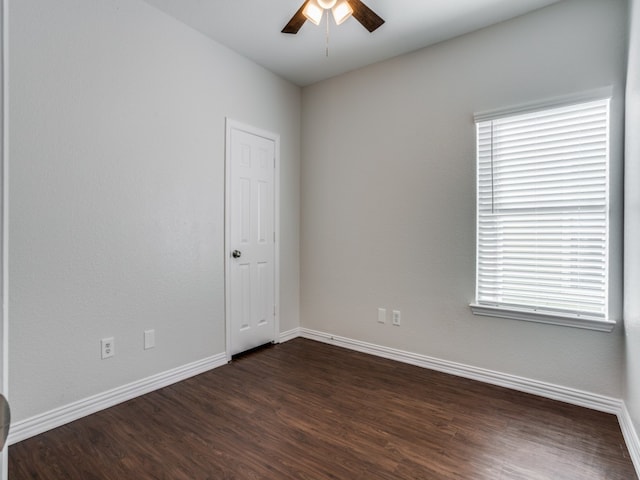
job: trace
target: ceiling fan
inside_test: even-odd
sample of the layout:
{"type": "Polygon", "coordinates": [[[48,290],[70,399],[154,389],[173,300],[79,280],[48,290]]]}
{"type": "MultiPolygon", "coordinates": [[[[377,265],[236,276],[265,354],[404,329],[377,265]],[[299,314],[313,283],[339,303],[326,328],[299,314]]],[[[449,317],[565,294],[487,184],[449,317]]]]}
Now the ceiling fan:
{"type": "Polygon", "coordinates": [[[370,32],[374,31],[386,22],[360,0],[306,0],[283,29],[281,33],[296,34],[307,19],[318,26],[325,11],[331,9],[335,20],[338,25],[342,23],[351,16],[355,18],[370,32]]]}

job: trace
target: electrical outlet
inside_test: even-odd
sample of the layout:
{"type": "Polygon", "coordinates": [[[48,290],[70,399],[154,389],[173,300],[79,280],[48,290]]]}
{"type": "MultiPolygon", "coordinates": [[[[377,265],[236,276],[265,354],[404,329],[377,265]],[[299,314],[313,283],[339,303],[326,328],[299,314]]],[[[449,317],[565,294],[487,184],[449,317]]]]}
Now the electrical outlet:
{"type": "Polygon", "coordinates": [[[386,309],[384,308],[378,308],[378,323],[385,324],[386,322],[386,309]]]}
{"type": "Polygon", "coordinates": [[[115,355],[115,350],[114,337],[110,337],[108,338],[103,338],[101,341],[101,358],[104,359],[112,357],[115,355]]]}
{"type": "Polygon", "coordinates": [[[149,330],[145,330],[144,333],[144,348],[145,350],[150,349],[155,347],[155,331],[156,330],[153,329],[149,330]]]}
{"type": "Polygon", "coordinates": [[[393,310],[392,319],[392,324],[395,326],[400,326],[401,324],[401,312],[398,310],[393,310]]]}

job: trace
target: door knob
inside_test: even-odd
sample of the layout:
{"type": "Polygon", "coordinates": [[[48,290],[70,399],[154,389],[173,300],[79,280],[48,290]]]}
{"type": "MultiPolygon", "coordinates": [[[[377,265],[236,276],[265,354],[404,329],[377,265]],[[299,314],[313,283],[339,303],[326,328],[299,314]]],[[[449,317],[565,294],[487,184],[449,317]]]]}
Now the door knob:
{"type": "Polygon", "coordinates": [[[235,249],[232,253],[232,257],[238,259],[236,258],[240,258],[242,254],[240,251],[236,250],[235,249]]]}

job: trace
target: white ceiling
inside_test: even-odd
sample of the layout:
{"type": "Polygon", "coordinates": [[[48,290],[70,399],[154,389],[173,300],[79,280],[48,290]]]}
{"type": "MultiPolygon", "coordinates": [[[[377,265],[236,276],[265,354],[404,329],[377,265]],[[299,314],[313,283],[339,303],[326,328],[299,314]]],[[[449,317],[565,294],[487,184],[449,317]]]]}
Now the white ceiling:
{"type": "Polygon", "coordinates": [[[331,18],[329,40],[329,57],[325,55],[326,33],[326,19],[318,27],[307,21],[297,35],[282,34],[281,30],[305,0],[144,0],[152,5],[226,46],[296,84],[305,86],[330,77],[467,33],[557,2],[560,0],[363,0],[366,4],[387,22],[371,34],[353,18],[337,27],[331,18]]]}

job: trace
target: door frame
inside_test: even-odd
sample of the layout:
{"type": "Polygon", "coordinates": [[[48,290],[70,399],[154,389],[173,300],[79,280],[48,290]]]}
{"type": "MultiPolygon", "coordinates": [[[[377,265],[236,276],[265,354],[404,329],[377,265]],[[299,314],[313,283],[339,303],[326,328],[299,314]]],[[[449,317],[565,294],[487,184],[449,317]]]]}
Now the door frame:
{"type": "Polygon", "coordinates": [[[274,158],[275,165],[273,190],[274,194],[274,229],[275,233],[274,244],[274,304],[275,308],[274,317],[274,343],[279,343],[280,327],[280,204],[280,135],[275,133],[252,126],[226,117],[225,164],[225,226],[224,257],[225,279],[225,348],[227,361],[231,361],[231,320],[229,315],[231,300],[230,269],[231,265],[229,252],[231,251],[230,236],[231,163],[231,132],[235,130],[241,131],[270,140],[274,142],[274,158]]]}

